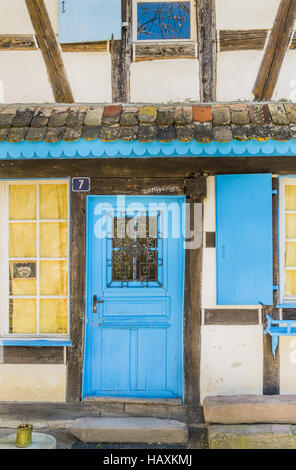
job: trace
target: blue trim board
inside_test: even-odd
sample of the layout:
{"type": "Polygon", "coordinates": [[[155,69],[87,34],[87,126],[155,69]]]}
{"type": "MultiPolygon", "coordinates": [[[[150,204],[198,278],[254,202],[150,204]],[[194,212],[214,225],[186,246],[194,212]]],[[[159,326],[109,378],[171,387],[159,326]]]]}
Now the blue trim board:
{"type": "Polygon", "coordinates": [[[41,347],[45,346],[49,347],[58,346],[64,347],[65,346],[72,346],[72,345],[71,341],[67,341],[67,340],[63,341],[51,340],[27,340],[23,339],[21,340],[5,339],[1,340],[0,338],[0,346],[28,346],[41,347]]]}
{"type": "Polygon", "coordinates": [[[29,142],[25,141],[17,143],[10,143],[6,141],[0,143],[0,160],[11,159],[60,158],[66,159],[71,158],[133,158],[156,157],[227,157],[241,156],[243,157],[250,156],[296,156],[296,140],[292,139],[287,142],[279,142],[272,140],[259,142],[254,140],[246,142],[241,142],[234,140],[228,143],[218,143],[214,141],[210,143],[204,144],[194,141],[187,143],[181,142],[177,140],[167,143],[163,143],[156,141],[149,143],[142,143],[138,141],[126,142],[120,140],[113,142],[102,142],[100,139],[92,141],[81,139],[75,142],[66,142],[62,141],[53,143],[41,142],[29,142]]]}

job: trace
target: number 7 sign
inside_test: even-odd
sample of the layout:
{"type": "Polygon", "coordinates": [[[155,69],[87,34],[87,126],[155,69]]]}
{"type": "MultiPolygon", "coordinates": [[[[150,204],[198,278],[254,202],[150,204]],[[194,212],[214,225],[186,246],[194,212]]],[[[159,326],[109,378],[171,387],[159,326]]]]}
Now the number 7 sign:
{"type": "Polygon", "coordinates": [[[89,192],[90,190],[90,178],[88,177],[76,177],[72,178],[72,191],[75,192],[89,192]]]}

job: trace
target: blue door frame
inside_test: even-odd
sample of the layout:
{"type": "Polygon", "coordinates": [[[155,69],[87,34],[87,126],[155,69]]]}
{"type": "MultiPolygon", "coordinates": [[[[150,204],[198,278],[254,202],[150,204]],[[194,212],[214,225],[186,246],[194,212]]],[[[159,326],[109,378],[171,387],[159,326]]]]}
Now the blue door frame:
{"type": "MultiPolygon", "coordinates": [[[[86,301],[84,362],[82,396],[162,398],[174,398],[183,397],[183,321],[184,269],[185,257],[182,225],[184,221],[183,213],[185,196],[125,196],[123,205],[123,197],[111,196],[87,196],[86,301]],[[134,252],[129,260],[135,263],[126,280],[121,277],[126,268],[117,257],[122,253],[112,238],[113,222],[117,224],[126,217],[124,224],[139,219],[126,208],[140,203],[157,228],[157,242],[152,241],[149,253],[155,261],[149,266],[150,272],[147,278],[147,264],[139,262],[134,252]],[[166,220],[163,208],[172,204],[179,209],[180,217],[176,222],[170,209],[166,220]],[[167,219],[169,228],[166,236],[164,225],[167,219]],[[141,269],[146,273],[145,281],[140,273],[141,269]]],[[[141,241],[145,245],[147,240],[136,236],[133,247],[138,246],[141,241]]]]}

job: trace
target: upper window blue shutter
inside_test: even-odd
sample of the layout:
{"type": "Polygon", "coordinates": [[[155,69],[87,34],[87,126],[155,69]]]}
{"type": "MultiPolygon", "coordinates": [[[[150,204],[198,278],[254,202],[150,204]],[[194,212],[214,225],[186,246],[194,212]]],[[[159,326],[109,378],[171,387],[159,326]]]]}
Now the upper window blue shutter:
{"type": "Polygon", "coordinates": [[[216,221],[217,243],[217,305],[256,305],[260,302],[266,305],[273,305],[273,253],[272,230],[272,174],[241,174],[239,175],[222,175],[216,176],[216,221]]]}
{"type": "Polygon", "coordinates": [[[59,39],[60,43],[68,43],[91,42],[111,40],[113,34],[113,39],[121,39],[121,28],[122,24],[121,11],[121,0],[59,0],[59,39]]]}

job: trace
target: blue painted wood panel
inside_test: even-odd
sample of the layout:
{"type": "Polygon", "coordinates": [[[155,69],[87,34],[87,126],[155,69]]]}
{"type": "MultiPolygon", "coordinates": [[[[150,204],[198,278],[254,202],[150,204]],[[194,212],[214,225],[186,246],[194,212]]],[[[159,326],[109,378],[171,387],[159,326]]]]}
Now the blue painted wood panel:
{"type": "Polygon", "coordinates": [[[148,211],[149,205],[154,204],[153,215],[158,214],[159,239],[157,244],[158,256],[158,281],[144,282],[132,281],[127,284],[112,279],[112,254],[117,250],[110,236],[110,209],[114,211],[112,217],[121,217],[126,206],[118,206],[116,196],[87,196],[87,284],[85,350],[83,378],[83,395],[108,396],[173,398],[182,397],[183,391],[183,330],[184,262],[184,240],[182,232],[182,215],[177,221],[172,219],[179,211],[171,210],[168,214],[168,237],[163,239],[160,233],[166,233],[163,224],[167,220],[162,215],[162,208],[174,203],[174,209],[178,208],[181,215],[185,196],[125,196],[126,205],[141,203],[143,208],[148,211]],[[93,294],[105,302],[97,304],[97,314],[93,309],[93,294]],[[175,237],[178,224],[181,237],[175,237]]]}
{"type": "Polygon", "coordinates": [[[121,39],[121,0],[59,0],[59,39],[60,43],[68,43],[91,42],[111,40],[113,34],[114,39],[121,39]]]}
{"type": "Polygon", "coordinates": [[[216,220],[217,242],[217,305],[256,305],[260,302],[269,305],[273,305],[273,278],[272,245],[272,174],[257,174],[241,175],[222,175],[216,176],[216,220]]]}

